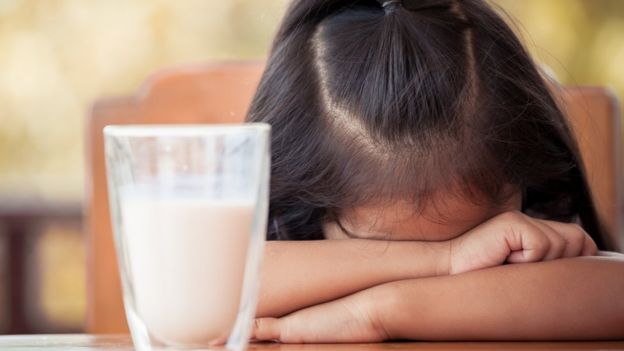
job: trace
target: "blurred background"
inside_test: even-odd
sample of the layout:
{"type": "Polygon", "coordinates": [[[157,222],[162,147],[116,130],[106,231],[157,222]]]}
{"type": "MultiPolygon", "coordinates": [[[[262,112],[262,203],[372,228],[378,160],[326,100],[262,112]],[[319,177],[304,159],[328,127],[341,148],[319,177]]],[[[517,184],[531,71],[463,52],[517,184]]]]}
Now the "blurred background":
{"type": "MultiPolygon", "coordinates": [[[[84,177],[84,121],[92,102],[100,97],[132,94],[150,73],[164,66],[223,60],[262,59],[266,57],[270,42],[287,4],[287,0],[187,0],[183,1],[143,0],[0,0],[0,333],[55,332],[80,331],[84,323],[86,306],[84,237],[81,230],[84,177]],[[20,311],[20,321],[11,311],[20,311]],[[21,284],[17,290],[10,284],[21,284]]],[[[563,84],[610,86],[622,100],[624,93],[624,0],[493,0],[510,15],[520,36],[538,61],[549,68],[563,84]]]]}

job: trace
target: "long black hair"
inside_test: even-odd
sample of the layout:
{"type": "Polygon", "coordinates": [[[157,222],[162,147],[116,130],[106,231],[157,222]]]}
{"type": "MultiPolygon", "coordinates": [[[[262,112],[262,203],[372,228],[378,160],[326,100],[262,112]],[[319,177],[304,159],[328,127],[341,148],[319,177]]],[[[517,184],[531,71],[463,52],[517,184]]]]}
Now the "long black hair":
{"type": "Polygon", "coordinates": [[[422,206],[435,191],[457,189],[470,198],[486,197],[491,204],[500,204],[510,196],[509,187],[523,192],[523,211],[558,221],[579,221],[601,249],[612,248],[598,220],[576,142],[561,111],[535,65],[514,33],[495,11],[482,0],[411,0],[381,2],[370,0],[293,0],[275,38],[266,68],[248,114],[248,121],[263,121],[272,125],[272,169],[268,239],[293,240],[323,239],[322,223],[338,217],[340,211],[380,199],[413,198],[415,207],[422,206]]]}

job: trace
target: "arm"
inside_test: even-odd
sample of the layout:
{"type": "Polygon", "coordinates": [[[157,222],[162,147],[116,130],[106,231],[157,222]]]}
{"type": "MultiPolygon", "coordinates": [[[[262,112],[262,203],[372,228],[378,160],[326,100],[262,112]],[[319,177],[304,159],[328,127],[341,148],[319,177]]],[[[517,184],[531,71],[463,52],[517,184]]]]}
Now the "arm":
{"type": "Polygon", "coordinates": [[[565,259],[546,262],[504,266],[452,276],[395,282],[375,287],[372,295],[380,294],[387,297],[386,302],[373,307],[378,314],[379,323],[389,338],[399,338],[441,340],[516,340],[611,339],[624,337],[624,259],[620,257],[592,257],[565,259]]]}
{"type": "Polygon", "coordinates": [[[455,239],[443,242],[392,241],[357,239],[337,240],[269,242],[266,247],[260,281],[260,291],[256,317],[278,317],[303,308],[335,299],[377,285],[393,281],[465,272],[499,265],[506,261],[518,263],[594,254],[596,249],[594,243],[579,226],[531,218],[519,212],[509,212],[497,216],[455,239]]]}
{"type": "Polygon", "coordinates": [[[441,340],[567,340],[613,339],[624,338],[624,259],[620,257],[593,257],[573,258],[544,262],[501,266],[457,275],[399,281],[379,285],[336,300],[307,308],[281,318],[257,318],[253,331],[253,338],[259,340],[278,340],[284,343],[375,342],[391,339],[441,340]]]}
{"type": "Polygon", "coordinates": [[[293,241],[275,241],[267,242],[261,271],[259,300],[256,315],[260,317],[278,317],[302,308],[331,300],[380,284],[392,281],[413,278],[434,276],[448,273],[448,245],[444,243],[406,242],[393,242],[374,240],[350,239],[345,240],[293,241]]]}

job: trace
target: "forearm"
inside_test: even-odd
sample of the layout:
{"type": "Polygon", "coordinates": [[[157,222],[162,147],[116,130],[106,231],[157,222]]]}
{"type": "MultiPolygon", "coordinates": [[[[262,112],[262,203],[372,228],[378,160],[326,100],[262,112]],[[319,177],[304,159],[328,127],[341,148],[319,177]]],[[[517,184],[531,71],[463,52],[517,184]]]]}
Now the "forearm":
{"type": "Polygon", "coordinates": [[[375,287],[377,299],[376,310],[380,325],[390,338],[437,340],[521,340],[608,339],[624,337],[624,260],[616,257],[584,257],[536,263],[507,265],[458,275],[393,282],[375,287]]]}
{"type": "Polygon", "coordinates": [[[281,316],[299,309],[331,300],[377,285],[398,280],[433,276],[448,272],[446,244],[437,243],[409,242],[351,239],[345,240],[295,241],[267,241],[261,273],[259,301],[256,316],[261,317],[274,317],[281,316]]]}

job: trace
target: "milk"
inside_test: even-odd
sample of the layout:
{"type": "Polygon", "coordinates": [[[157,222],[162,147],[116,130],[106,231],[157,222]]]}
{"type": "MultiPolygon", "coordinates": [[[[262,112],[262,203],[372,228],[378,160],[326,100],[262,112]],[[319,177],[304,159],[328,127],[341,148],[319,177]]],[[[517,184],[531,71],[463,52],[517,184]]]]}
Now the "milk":
{"type": "Polygon", "coordinates": [[[214,200],[189,196],[176,198],[172,195],[162,197],[130,196],[121,197],[121,209],[123,239],[127,248],[130,279],[133,283],[135,311],[153,337],[168,344],[197,344],[206,343],[217,338],[227,337],[235,322],[240,301],[247,251],[251,234],[254,209],[252,201],[214,200]]]}

